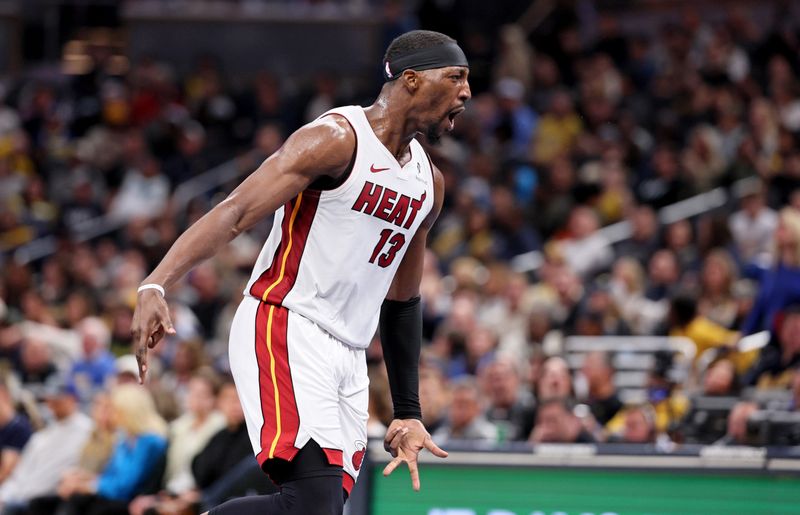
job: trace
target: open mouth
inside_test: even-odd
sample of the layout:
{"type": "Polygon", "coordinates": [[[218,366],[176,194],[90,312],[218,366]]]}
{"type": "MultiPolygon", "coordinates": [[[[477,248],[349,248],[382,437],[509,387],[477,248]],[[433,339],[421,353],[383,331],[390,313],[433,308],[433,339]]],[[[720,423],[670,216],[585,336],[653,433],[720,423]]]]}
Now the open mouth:
{"type": "Polygon", "coordinates": [[[462,106],[461,106],[450,111],[447,116],[448,120],[449,120],[450,130],[453,130],[454,126],[454,121],[457,116],[465,110],[466,109],[462,106]]]}

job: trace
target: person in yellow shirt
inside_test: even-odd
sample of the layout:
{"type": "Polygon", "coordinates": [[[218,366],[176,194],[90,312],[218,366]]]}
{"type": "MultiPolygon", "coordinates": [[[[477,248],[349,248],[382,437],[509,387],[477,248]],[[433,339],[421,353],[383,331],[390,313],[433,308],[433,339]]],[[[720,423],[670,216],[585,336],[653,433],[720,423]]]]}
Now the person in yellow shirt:
{"type": "Polygon", "coordinates": [[[687,295],[678,295],[672,299],[669,317],[670,324],[669,335],[688,338],[696,344],[695,365],[702,354],[709,349],[718,348],[725,354],[730,354],[730,358],[736,366],[736,372],[740,374],[745,372],[752,364],[757,355],[757,351],[743,353],[735,351],[735,346],[740,336],[738,332],[729,330],[706,317],[697,313],[697,302],[694,298],[687,295]]]}
{"type": "Polygon", "coordinates": [[[583,125],[580,118],[574,109],[573,101],[567,91],[559,91],[553,95],[548,113],[541,118],[537,129],[531,143],[531,158],[537,164],[547,166],[558,156],[569,152],[576,142],[583,129],[583,125]]]}
{"type": "MultiPolygon", "coordinates": [[[[655,431],[659,433],[665,433],[671,430],[687,413],[689,406],[689,400],[669,377],[669,372],[672,367],[673,357],[672,353],[667,351],[656,352],[655,359],[655,364],[649,375],[647,385],[647,403],[653,408],[655,431]]],[[[627,416],[630,411],[639,407],[629,405],[619,411],[605,426],[605,432],[610,435],[621,434],[624,430],[627,416]]]]}

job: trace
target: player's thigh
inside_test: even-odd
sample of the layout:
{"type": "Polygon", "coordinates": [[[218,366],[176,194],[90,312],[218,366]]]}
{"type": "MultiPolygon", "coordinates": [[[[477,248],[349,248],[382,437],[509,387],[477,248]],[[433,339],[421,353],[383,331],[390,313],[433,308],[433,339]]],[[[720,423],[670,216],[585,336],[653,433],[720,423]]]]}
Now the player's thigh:
{"type": "Polygon", "coordinates": [[[312,437],[323,449],[330,447],[340,448],[341,435],[338,408],[337,379],[329,356],[330,346],[318,333],[315,325],[284,308],[263,303],[257,299],[246,297],[239,306],[232,325],[229,348],[230,364],[245,415],[248,433],[256,456],[262,467],[267,460],[275,458],[290,460],[312,437]]]}
{"type": "Polygon", "coordinates": [[[343,438],[343,467],[345,474],[343,478],[343,487],[349,493],[358,476],[366,453],[369,392],[369,381],[364,350],[347,349],[345,359],[349,361],[348,366],[349,374],[342,383],[339,390],[339,411],[341,422],[343,438]]]}

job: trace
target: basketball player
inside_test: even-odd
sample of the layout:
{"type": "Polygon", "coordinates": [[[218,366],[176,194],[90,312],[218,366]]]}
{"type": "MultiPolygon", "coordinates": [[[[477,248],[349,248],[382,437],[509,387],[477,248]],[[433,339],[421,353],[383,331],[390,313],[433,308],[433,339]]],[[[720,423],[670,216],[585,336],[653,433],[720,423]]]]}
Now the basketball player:
{"type": "Polygon", "coordinates": [[[386,81],[376,102],[367,108],[352,106],[333,109],[291,135],[283,145],[223,201],[181,235],[140,289],[132,330],[143,383],[147,370],[147,350],[174,331],[163,296],[186,272],[263,218],[275,213],[274,226],[259,256],[232,325],[229,346],[230,364],[246,417],[247,429],[259,464],[282,489],[277,495],[237,498],[211,510],[210,515],[340,514],[355,481],[365,452],[368,390],[365,350],[379,325],[395,413],[383,445],[395,457],[383,472],[387,475],[402,463],[408,464],[414,489],[420,489],[416,455],[424,448],[441,457],[446,457],[422,425],[418,394],[418,364],[421,341],[421,315],[419,292],[426,236],[443,205],[443,178],[414,136],[422,132],[432,142],[451,129],[470,96],[467,59],[455,41],[439,32],[413,31],[396,38],[387,49],[382,68],[386,81]]]}

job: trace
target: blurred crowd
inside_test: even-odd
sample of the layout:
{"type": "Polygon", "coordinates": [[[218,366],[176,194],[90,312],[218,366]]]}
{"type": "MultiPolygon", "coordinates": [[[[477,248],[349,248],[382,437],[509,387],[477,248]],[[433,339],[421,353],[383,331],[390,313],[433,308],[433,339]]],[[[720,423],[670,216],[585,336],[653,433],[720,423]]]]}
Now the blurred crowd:
{"type": "MultiPolygon", "coordinates": [[[[513,24],[462,43],[476,61],[474,96],[452,135],[428,150],[447,181],[444,209],[430,239],[421,288],[425,342],[419,375],[424,422],[440,445],[467,440],[483,448],[511,442],[555,443],[600,442],[640,444],[667,451],[681,444],[800,445],[796,415],[800,399],[800,35],[786,19],[759,27],[743,12],[733,10],[714,25],[691,13],[649,35],[623,34],[612,16],[598,15],[595,40],[585,41],[575,19],[563,13],[532,37],[513,24]],[[688,213],[675,203],[720,187],[728,202],[688,213]],[[661,337],[659,351],[631,353],[639,337],[661,337]],[[598,348],[573,352],[575,337],[598,338],[598,348]]],[[[151,352],[148,385],[138,388],[130,331],[137,286],[181,232],[236,184],[219,184],[185,204],[175,202],[176,187],[226,161],[246,173],[278,148],[288,133],[337,104],[366,102],[375,87],[345,88],[334,74],[321,73],[304,89],[263,71],[247,79],[228,77],[213,58],[200,59],[191,74],[179,77],[167,63],[149,60],[123,66],[101,41],[87,46],[91,66],[75,73],[4,82],[0,99],[0,498],[5,513],[189,513],[242,491],[270,491],[270,483],[258,474],[227,365],[228,328],[255,258],[270,228],[270,219],[239,237],[219,255],[192,271],[168,297],[176,331],[151,352]],[[14,251],[46,235],[58,241],[53,254],[25,263],[14,251]],[[100,216],[120,222],[121,229],[84,241],[85,227],[100,216]]],[[[369,434],[380,438],[393,413],[379,344],[368,349],[371,384],[369,434]]]]}

